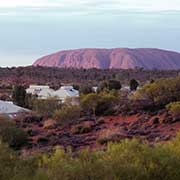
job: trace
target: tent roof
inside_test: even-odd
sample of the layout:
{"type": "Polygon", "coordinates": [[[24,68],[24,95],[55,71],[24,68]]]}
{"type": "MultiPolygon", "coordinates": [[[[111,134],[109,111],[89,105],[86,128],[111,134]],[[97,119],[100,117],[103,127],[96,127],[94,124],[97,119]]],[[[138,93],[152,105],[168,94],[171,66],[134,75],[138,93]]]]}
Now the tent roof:
{"type": "Polygon", "coordinates": [[[29,111],[29,110],[18,106],[13,104],[13,103],[5,101],[1,101],[0,99],[0,113],[7,114],[15,114],[21,112],[25,112],[29,111]]]}

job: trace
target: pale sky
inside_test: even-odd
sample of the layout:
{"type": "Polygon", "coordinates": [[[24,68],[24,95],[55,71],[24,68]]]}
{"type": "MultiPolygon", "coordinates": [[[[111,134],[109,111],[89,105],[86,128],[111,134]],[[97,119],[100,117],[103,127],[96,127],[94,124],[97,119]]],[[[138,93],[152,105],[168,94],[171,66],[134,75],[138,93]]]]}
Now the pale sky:
{"type": "Polygon", "coordinates": [[[0,0],[0,6],[1,8],[6,7],[12,8],[13,7],[17,8],[18,7],[38,7],[42,8],[47,7],[72,7],[74,6],[86,8],[91,8],[95,6],[99,6],[100,8],[111,7],[109,8],[128,9],[142,9],[143,11],[150,10],[159,10],[157,11],[164,10],[179,10],[180,8],[180,1],[178,0],[149,0],[151,1],[145,0],[0,0]]]}
{"type": "Polygon", "coordinates": [[[124,47],[128,47],[132,48],[139,47],[149,47],[167,49],[180,52],[180,45],[179,41],[180,37],[180,0],[0,0],[0,66],[28,65],[40,57],[56,51],[67,49],[95,47],[101,48],[124,47]]]}

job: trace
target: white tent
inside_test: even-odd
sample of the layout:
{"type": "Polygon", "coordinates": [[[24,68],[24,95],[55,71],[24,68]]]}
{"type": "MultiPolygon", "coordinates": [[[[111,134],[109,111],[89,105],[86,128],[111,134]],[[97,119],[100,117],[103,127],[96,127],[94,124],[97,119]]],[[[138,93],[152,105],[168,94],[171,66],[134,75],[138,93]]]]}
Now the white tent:
{"type": "Polygon", "coordinates": [[[46,91],[50,89],[50,87],[49,86],[45,86],[33,85],[29,85],[31,86],[27,89],[26,90],[26,91],[28,94],[37,95],[42,91],[46,91]]]}
{"type": "Polygon", "coordinates": [[[54,97],[54,90],[50,89],[43,89],[39,92],[38,97],[40,99],[46,99],[50,97],[54,97]]]}
{"type": "Polygon", "coordinates": [[[54,92],[54,96],[59,97],[57,98],[61,99],[62,102],[65,102],[66,98],[73,97],[79,97],[79,91],[75,90],[72,86],[62,86],[60,89],[54,92]]]}
{"type": "Polygon", "coordinates": [[[59,90],[55,91],[48,86],[40,86],[32,85],[25,91],[29,94],[37,95],[39,99],[48,99],[50,97],[56,97],[63,102],[65,102],[66,98],[77,97],[79,97],[79,91],[76,90],[72,87],[74,86],[62,86],[59,90]]]}
{"type": "Polygon", "coordinates": [[[16,114],[24,112],[27,112],[30,111],[26,109],[13,104],[12,102],[2,101],[0,99],[0,114],[7,114],[11,115],[12,114],[16,114]]]}

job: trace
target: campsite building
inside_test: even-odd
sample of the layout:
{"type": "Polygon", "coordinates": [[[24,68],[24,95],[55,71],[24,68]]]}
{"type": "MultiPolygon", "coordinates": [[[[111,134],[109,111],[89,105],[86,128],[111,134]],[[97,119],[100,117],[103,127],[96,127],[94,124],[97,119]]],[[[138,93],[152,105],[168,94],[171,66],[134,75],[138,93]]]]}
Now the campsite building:
{"type": "Polygon", "coordinates": [[[79,91],[76,90],[72,87],[74,86],[63,86],[58,90],[56,91],[52,89],[48,86],[40,86],[32,85],[27,89],[26,90],[26,91],[28,94],[37,95],[38,98],[41,99],[48,99],[50,97],[56,97],[63,102],[68,98],[72,98],[79,97],[79,91]]]}

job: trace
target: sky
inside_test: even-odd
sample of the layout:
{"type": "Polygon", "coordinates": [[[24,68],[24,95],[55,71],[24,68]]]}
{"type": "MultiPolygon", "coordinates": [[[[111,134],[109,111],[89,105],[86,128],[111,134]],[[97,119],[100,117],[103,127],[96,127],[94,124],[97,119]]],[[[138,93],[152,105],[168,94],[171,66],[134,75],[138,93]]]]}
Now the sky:
{"type": "Polygon", "coordinates": [[[113,48],[118,47],[141,48],[158,48],[171,50],[180,52],[180,0],[106,0],[0,0],[0,66],[23,66],[32,64],[37,59],[43,56],[60,50],[84,48],[113,48]]]}

